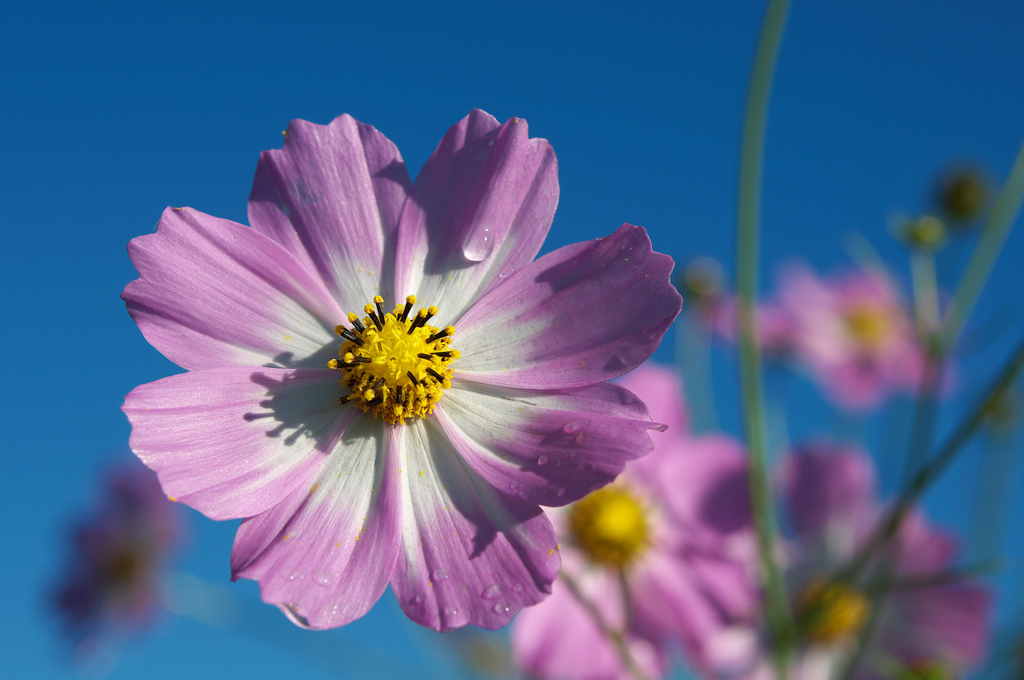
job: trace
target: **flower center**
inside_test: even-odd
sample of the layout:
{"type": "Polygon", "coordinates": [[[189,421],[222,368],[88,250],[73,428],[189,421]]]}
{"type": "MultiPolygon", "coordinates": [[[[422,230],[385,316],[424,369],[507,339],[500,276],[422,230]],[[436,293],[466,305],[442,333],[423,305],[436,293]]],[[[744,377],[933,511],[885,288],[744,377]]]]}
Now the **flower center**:
{"type": "Polygon", "coordinates": [[[851,639],[859,633],[867,621],[870,613],[869,601],[863,594],[846,583],[820,579],[811,582],[801,595],[798,602],[797,611],[802,630],[807,639],[814,642],[830,644],[851,639]]]}
{"type": "Polygon", "coordinates": [[[636,558],[648,544],[648,525],[645,511],[637,499],[622,486],[614,486],[597,490],[571,506],[569,518],[570,528],[574,541],[587,555],[591,561],[614,567],[622,568],[636,558]]]}
{"type": "Polygon", "coordinates": [[[923,659],[914,661],[900,667],[895,674],[896,680],[951,680],[954,676],[953,670],[949,665],[938,660],[932,660],[923,659]]]}
{"type": "Polygon", "coordinates": [[[404,305],[397,305],[392,312],[385,314],[382,296],[375,296],[373,303],[364,307],[365,316],[361,320],[354,312],[347,315],[352,329],[339,325],[334,331],[344,339],[339,350],[340,359],[332,359],[327,366],[343,373],[338,383],[351,392],[338,399],[341,404],[353,403],[364,411],[393,425],[404,423],[405,418],[422,417],[432,413],[444,390],[450,387],[451,362],[461,355],[450,347],[454,327],[439,329],[426,323],[438,312],[437,307],[422,308],[409,318],[417,297],[409,295],[404,305]]]}
{"type": "Polygon", "coordinates": [[[890,336],[892,328],[889,315],[884,308],[874,305],[859,305],[851,308],[845,313],[844,318],[847,331],[857,344],[870,349],[875,349],[883,346],[890,336]]]}

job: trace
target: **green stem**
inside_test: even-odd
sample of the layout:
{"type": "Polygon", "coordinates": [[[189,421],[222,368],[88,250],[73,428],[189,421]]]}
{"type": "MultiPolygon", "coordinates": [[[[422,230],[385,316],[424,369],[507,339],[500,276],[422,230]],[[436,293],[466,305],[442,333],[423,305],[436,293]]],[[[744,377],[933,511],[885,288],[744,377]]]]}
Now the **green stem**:
{"type": "Polygon", "coordinates": [[[625,634],[611,627],[597,607],[585,596],[575,579],[562,570],[559,576],[579,603],[585,610],[600,631],[612,644],[626,672],[635,680],[650,680],[643,671],[630,653],[626,639],[625,634]]]}
{"type": "Polygon", "coordinates": [[[942,371],[942,359],[936,346],[930,342],[926,347],[922,378],[917,393],[905,466],[905,480],[910,480],[912,474],[919,470],[932,446],[938,409],[938,395],[942,371]]]}
{"type": "Polygon", "coordinates": [[[710,342],[709,331],[704,323],[695,316],[701,312],[691,310],[682,314],[676,323],[676,351],[677,363],[681,368],[681,379],[687,408],[690,413],[690,430],[695,434],[714,432],[719,429],[715,405],[711,368],[710,342]]]}
{"type": "Polygon", "coordinates": [[[1024,202],[1024,144],[1023,142],[1007,180],[995,201],[983,228],[981,237],[957,289],[952,303],[944,321],[943,346],[947,351],[954,346],[982,291],[1005,240],[1024,202]]]}
{"type": "Polygon", "coordinates": [[[740,375],[746,434],[750,453],[749,482],[766,603],[766,615],[774,640],[776,678],[782,680],[787,674],[789,650],[794,634],[786,589],[774,553],[777,531],[771,487],[768,474],[761,371],[754,320],[758,275],[759,219],[766,119],[770,88],[790,0],[771,0],[767,10],[754,63],[744,122],[739,183],[737,265],[737,287],[740,375]]]}
{"type": "Polygon", "coordinates": [[[841,574],[841,578],[849,578],[860,571],[876,551],[885,547],[895,535],[905,516],[932,482],[942,474],[961,449],[980,428],[988,416],[992,407],[1012,385],[1024,367],[1024,338],[1020,343],[981,400],[950,436],[937,454],[921,467],[893,506],[879,524],[875,532],[841,574]]]}
{"type": "Polygon", "coordinates": [[[911,270],[914,295],[914,302],[918,333],[920,337],[926,338],[937,330],[939,319],[939,310],[938,291],[934,252],[930,250],[916,249],[911,254],[911,270]]]}

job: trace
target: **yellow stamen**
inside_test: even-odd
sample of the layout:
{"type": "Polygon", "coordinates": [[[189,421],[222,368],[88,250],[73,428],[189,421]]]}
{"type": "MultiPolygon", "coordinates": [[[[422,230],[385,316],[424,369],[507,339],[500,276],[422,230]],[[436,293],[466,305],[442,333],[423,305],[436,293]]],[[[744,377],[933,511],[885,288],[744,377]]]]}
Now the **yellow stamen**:
{"type": "Polygon", "coordinates": [[[364,306],[365,317],[361,320],[354,314],[347,315],[353,328],[338,326],[335,330],[343,339],[339,352],[342,361],[333,358],[327,366],[345,373],[338,383],[352,393],[339,399],[341,404],[352,403],[393,425],[403,423],[406,418],[425,417],[432,413],[444,390],[451,386],[451,362],[460,356],[458,351],[451,348],[453,326],[441,330],[427,323],[438,311],[437,307],[422,308],[410,319],[409,312],[417,297],[409,295],[404,306],[395,306],[392,312],[384,313],[383,296],[373,297],[373,303],[364,306]]]}
{"type": "Polygon", "coordinates": [[[595,491],[571,506],[569,517],[569,524],[574,542],[583,550],[592,561],[609,566],[621,568],[633,561],[648,545],[648,525],[646,513],[640,502],[623,486],[612,486],[595,491]]]}
{"type": "Polygon", "coordinates": [[[812,642],[829,644],[846,641],[854,638],[861,630],[867,621],[870,613],[870,605],[866,596],[846,583],[820,579],[811,582],[801,595],[797,605],[798,618],[804,635],[812,642]]]}
{"type": "Polygon", "coordinates": [[[886,344],[892,334],[893,324],[890,313],[883,306],[863,304],[854,306],[845,312],[844,319],[847,331],[856,343],[869,349],[876,349],[886,344]]]}

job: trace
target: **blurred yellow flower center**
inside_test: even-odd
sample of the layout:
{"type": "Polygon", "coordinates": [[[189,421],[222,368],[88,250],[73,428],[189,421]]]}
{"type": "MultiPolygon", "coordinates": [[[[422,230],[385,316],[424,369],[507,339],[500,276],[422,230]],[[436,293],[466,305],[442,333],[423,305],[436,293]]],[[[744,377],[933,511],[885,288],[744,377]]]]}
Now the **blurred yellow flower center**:
{"type": "Polygon", "coordinates": [[[953,670],[949,665],[938,660],[919,660],[907,664],[901,667],[895,675],[896,680],[951,680],[954,676],[953,670]]]}
{"type": "Polygon", "coordinates": [[[857,305],[846,311],[844,318],[847,331],[856,343],[870,349],[875,349],[885,344],[889,338],[892,330],[892,323],[889,314],[885,308],[877,305],[857,305]]]}
{"type": "Polygon", "coordinates": [[[432,413],[444,390],[450,387],[451,362],[459,357],[459,352],[450,348],[454,327],[440,329],[427,323],[438,311],[436,307],[422,308],[415,314],[410,316],[416,297],[410,294],[403,305],[397,305],[391,313],[384,313],[382,296],[377,296],[364,307],[365,316],[361,319],[353,312],[347,316],[352,329],[339,325],[334,330],[343,340],[339,352],[340,358],[328,362],[329,367],[342,372],[339,384],[351,393],[338,399],[341,404],[351,403],[392,425],[404,423],[405,418],[422,417],[432,413]]]}
{"type": "Polygon", "coordinates": [[[645,511],[636,498],[621,486],[612,486],[595,491],[571,506],[569,517],[570,528],[574,541],[587,555],[594,562],[614,567],[623,567],[637,557],[648,544],[648,525],[645,511]]]}
{"type": "Polygon", "coordinates": [[[848,640],[856,636],[867,622],[870,612],[869,602],[865,595],[845,583],[835,581],[815,580],[802,593],[798,602],[797,611],[802,630],[806,638],[813,642],[829,644],[848,640]]]}

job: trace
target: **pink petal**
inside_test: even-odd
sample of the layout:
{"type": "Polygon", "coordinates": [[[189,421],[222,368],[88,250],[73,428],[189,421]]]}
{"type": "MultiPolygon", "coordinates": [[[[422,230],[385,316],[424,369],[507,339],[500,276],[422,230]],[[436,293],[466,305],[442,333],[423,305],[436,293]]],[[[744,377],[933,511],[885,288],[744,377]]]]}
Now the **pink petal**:
{"type": "Polygon", "coordinates": [[[148,341],[164,355],[187,370],[229,365],[324,366],[334,352],[325,346],[337,342],[332,328],[345,319],[340,309],[320,283],[278,244],[240,224],[216,218],[188,208],[165,210],[156,233],[133,238],[128,251],[141,277],[127,285],[122,294],[129,311],[148,341]]]}
{"type": "MultiPolygon", "coordinates": [[[[520,613],[511,629],[510,640],[515,663],[532,677],[580,680],[631,680],[632,676],[624,667],[614,646],[600,630],[592,617],[566,585],[560,579],[554,583],[551,596],[543,602],[520,613]]],[[[577,579],[587,598],[600,609],[607,623],[621,627],[623,605],[620,588],[615,578],[601,570],[577,579]]],[[[666,662],[662,651],[649,641],[635,636],[627,636],[630,654],[643,670],[646,677],[659,678],[664,675],[666,662]]]]}
{"type": "Polygon", "coordinates": [[[249,201],[249,218],[254,228],[280,243],[320,279],[345,311],[359,311],[379,293],[391,300],[391,265],[394,255],[388,248],[411,185],[405,165],[396,147],[375,129],[344,114],[326,126],[295,119],[286,129],[284,148],[262,152],[249,201]]]}
{"type": "Polygon", "coordinates": [[[989,592],[980,585],[958,584],[895,593],[889,607],[892,614],[884,619],[879,631],[879,638],[883,646],[909,660],[926,659],[944,660],[962,668],[981,659],[987,646],[992,605],[989,592]]]}
{"type": "Polygon", "coordinates": [[[680,639],[689,655],[689,661],[705,671],[713,665],[708,647],[713,639],[732,621],[741,620],[753,614],[760,604],[760,595],[745,564],[693,550],[685,555],[671,555],[662,550],[655,550],[639,564],[631,579],[631,592],[633,597],[637,626],[653,639],[680,639]]]}
{"type": "Polygon", "coordinates": [[[719,435],[708,435],[668,442],[664,445],[655,440],[657,449],[653,455],[640,460],[629,468],[629,474],[643,478],[646,484],[654,487],[676,524],[686,526],[692,540],[709,532],[718,538],[722,535],[750,529],[752,519],[747,476],[747,461],[743,445],[730,437],[719,435]]]}
{"type": "Polygon", "coordinates": [[[273,508],[241,523],[232,555],[232,577],[258,580],[264,601],[278,605],[299,625],[316,629],[339,627],[364,615],[382,595],[390,579],[399,548],[401,513],[400,483],[394,446],[386,444],[397,436],[397,430],[359,413],[330,455],[324,461],[311,487],[299,487],[273,508]]]}
{"type": "Polygon", "coordinates": [[[438,631],[474,624],[491,630],[505,625],[520,608],[540,602],[548,592],[560,566],[556,540],[550,523],[539,508],[501,493],[475,474],[452,448],[443,432],[429,421],[418,420],[400,429],[405,483],[402,550],[390,583],[401,607],[410,619],[438,631]]]}
{"type": "Polygon", "coordinates": [[[823,444],[806,446],[784,460],[783,475],[791,520],[796,531],[806,538],[823,538],[825,533],[837,526],[862,524],[869,515],[873,515],[875,486],[874,468],[867,455],[853,448],[823,444]]]}
{"type": "Polygon", "coordinates": [[[471,468],[491,485],[529,503],[545,505],[565,505],[610,482],[621,472],[626,462],[643,455],[653,449],[648,430],[658,427],[649,420],[645,406],[633,395],[618,385],[603,383],[577,389],[546,392],[525,391],[459,382],[448,390],[434,416],[456,449],[471,468]]]}
{"type": "Polygon", "coordinates": [[[540,249],[552,221],[558,197],[557,164],[554,154],[546,139],[529,139],[526,121],[514,117],[502,126],[490,115],[476,109],[449,130],[416,179],[411,198],[402,214],[398,236],[395,292],[399,298],[415,293],[424,304],[439,306],[441,326],[455,322],[470,305],[506,277],[531,262],[540,249]]]}
{"type": "Polygon", "coordinates": [[[308,487],[315,472],[331,451],[346,422],[337,403],[337,373],[326,369],[322,371],[226,367],[187,372],[137,387],[126,398],[122,407],[132,426],[130,446],[143,462],[157,472],[165,493],[217,520],[253,516],[274,507],[298,487],[308,487]]]}
{"type": "Polygon", "coordinates": [[[577,387],[616,377],[638,366],[650,356],[681,308],[681,298],[669,278],[673,263],[670,257],[653,252],[645,230],[626,224],[607,238],[566,246],[535,261],[514,274],[484,297],[457,323],[453,344],[462,354],[456,365],[461,378],[490,384],[539,389],[577,387]]]}
{"type": "Polygon", "coordinates": [[[688,428],[688,416],[684,398],[683,385],[678,369],[648,361],[622,377],[618,383],[639,397],[650,409],[651,419],[667,426],[674,436],[681,436],[688,428]]]}

